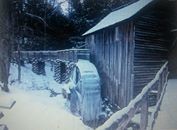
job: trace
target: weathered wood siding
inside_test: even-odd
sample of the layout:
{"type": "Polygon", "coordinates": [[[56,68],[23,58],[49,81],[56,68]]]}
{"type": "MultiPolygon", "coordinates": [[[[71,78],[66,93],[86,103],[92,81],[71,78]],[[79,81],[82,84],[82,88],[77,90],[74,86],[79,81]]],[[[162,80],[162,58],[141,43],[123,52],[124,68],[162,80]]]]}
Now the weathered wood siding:
{"type": "Polygon", "coordinates": [[[145,10],[143,14],[140,14],[140,17],[137,18],[134,23],[135,23],[135,39],[134,68],[134,96],[141,92],[142,88],[153,79],[155,75],[162,65],[167,59],[168,46],[167,48],[168,43],[166,39],[166,35],[165,35],[167,30],[166,27],[167,26],[165,22],[164,21],[165,19],[163,11],[159,11],[159,8],[153,7],[148,10],[145,10]]]}
{"type": "Polygon", "coordinates": [[[169,58],[168,56],[169,62],[169,72],[170,70],[169,78],[173,79],[177,79],[177,29],[176,31],[177,27],[177,16],[176,18],[177,14],[177,1],[171,1],[171,5],[170,7],[171,11],[168,11],[171,13],[171,17],[170,22],[173,23],[171,27],[171,31],[170,35],[172,40],[171,39],[171,44],[169,54],[169,58]]]}
{"type": "Polygon", "coordinates": [[[87,36],[86,41],[90,46],[91,52],[91,59],[97,67],[103,84],[102,91],[102,95],[107,98],[113,103],[115,103],[122,107],[126,106],[129,101],[139,93],[140,93],[144,86],[152,80],[157,72],[167,59],[168,51],[168,42],[166,33],[168,30],[166,21],[168,11],[165,10],[166,8],[162,2],[158,2],[161,4],[153,4],[139,12],[133,17],[127,20],[121,22],[116,25],[109,27],[97,32],[95,32],[91,35],[87,36]]]}
{"type": "Polygon", "coordinates": [[[91,51],[91,59],[95,64],[98,70],[101,77],[102,85],[102,95],[110,100],[111,103],[116,103],[118,106],[123,107],[127,105],[132,98],[133,96],[133,53],[134,48],[133,39],[133,25],[132,23],[128,23],[126,24],[122,24],[118,26],[102,30],[87,37],[86,42],[90,45],[91,51]]]}
{"type": "Polygon", "coordinates": [[[169,78],[173,79],[177,79],[177,45],[175,45],[171,51],[168,58],[169,58],[169,69],[170,73],[169,78]]]}

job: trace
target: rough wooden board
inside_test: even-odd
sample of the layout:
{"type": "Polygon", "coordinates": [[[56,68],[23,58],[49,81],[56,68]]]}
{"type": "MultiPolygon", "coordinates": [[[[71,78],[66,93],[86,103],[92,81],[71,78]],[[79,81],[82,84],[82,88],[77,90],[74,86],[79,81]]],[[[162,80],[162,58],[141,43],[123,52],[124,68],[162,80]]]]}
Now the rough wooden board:
{"type": "Polygon", "coordinates": [[[5,125],[0,124],[0,130],[8,130],[7,126],[5,125]]]}
{"type": "Polygon", "coordinates": [[[11,109],[16,102],[16,101],[8,97],[0,97],[0,108],[11,109]]]}

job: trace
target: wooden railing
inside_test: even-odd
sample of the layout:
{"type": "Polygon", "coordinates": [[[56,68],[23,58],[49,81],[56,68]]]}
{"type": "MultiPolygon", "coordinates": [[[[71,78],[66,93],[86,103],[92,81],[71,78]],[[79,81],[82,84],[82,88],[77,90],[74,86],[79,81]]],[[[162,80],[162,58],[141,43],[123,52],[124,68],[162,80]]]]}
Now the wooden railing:
{"type": "Polygon", "coordinates": [[[89,60],[90,54],[89,50],[87,49],[66,49],[66,50],[50,51],[23,51],[17,52],[17,51],[12,54],[12,56],[14,59],[18,59],[20,56],[20,60],[27,60],[29,61],[35,59],[43,61],[54,60],[58,59],[64,61],[78,62],[76,61],[79,59],[85,59],[89,60]]]}
{"type": "MultiPolygon", "coordinates": [[[[0,124],[0,130],[8,130],[7,126],[3,124],[0,124]]],[[[0,113],[0,120],[3,116],[4,118],[4,115],[1,111],[0,113]]]]}
{"type": "Polygon", "coordinates": [[[126,130],[136,114],[139,113],[140,115],[139,124],[139,128],[136,129],[141,130],[145,130],[149,129],[152,130],[153,128],[154,123],[159,111],[164,94],[166,89],[168,74],[168,69],[167,64],[169,63],[165,63],[162,67],[158,72],[153,80],[145,86],[141,93],[134,99],[128,104],[128,106],[119,111],[115,113],[102,125],[95,130],[126,130]],[[148,110],[150,107],[148,104],[148,102],[149,96],[152,91],[157,93],[157,102],[155,107],[152,113],[151,113],[151,117],[149,121],[148,117],[149,113],[150,113],[148,110]]]}

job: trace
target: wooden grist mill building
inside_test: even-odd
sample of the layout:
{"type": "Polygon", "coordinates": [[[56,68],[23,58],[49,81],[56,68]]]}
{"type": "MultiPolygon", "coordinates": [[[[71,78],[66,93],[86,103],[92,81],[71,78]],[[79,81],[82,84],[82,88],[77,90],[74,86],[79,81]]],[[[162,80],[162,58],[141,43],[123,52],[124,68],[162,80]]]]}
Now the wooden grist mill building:
{"type": "Polygon", "coordinates": [[[157,72],[161,67],[167,60],[168,50],[168,37],[167,33],[168,29],[167,23],[168,9],[166,5],[167,0],[161,0],[157,1],[153,0],[139,0],[135,2],[121,8],[119,8],[109,14],[104,18],[95,26],[82,35],[86,37],[86,42],[89,46],[91,51],[91,60],[96,66],[99,72],[101,78],[102,84],[102,96],[108,98],[110,102],[116,104],[122,108],[126,106],[138,93],[140,93],[144,86],[152,80],[157,72]]]}

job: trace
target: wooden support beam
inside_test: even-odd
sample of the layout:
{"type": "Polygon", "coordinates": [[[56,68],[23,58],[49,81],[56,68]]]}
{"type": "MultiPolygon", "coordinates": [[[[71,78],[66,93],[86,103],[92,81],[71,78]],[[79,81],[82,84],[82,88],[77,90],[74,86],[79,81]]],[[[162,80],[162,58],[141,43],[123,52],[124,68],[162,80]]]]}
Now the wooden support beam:
{"type": "Polygon", "coordinates": [[[4,115],[1,111],[0,114],[0,120],[4,115]]]}
{"type": "Polygon", "coordinates": [[[147,94],[146,94],[142,101],[141,113],[140,126],[140,130],[146,130],[148,123],[148,100],[147,96],[148,98],[147,94]]]}
{"type": "Polygon", "coordinates": [[[159,100],[161,96],[162,86],[161,78],[161,74],[160,74],[158,82],[158,87],[157,100],[159,100]]]}

